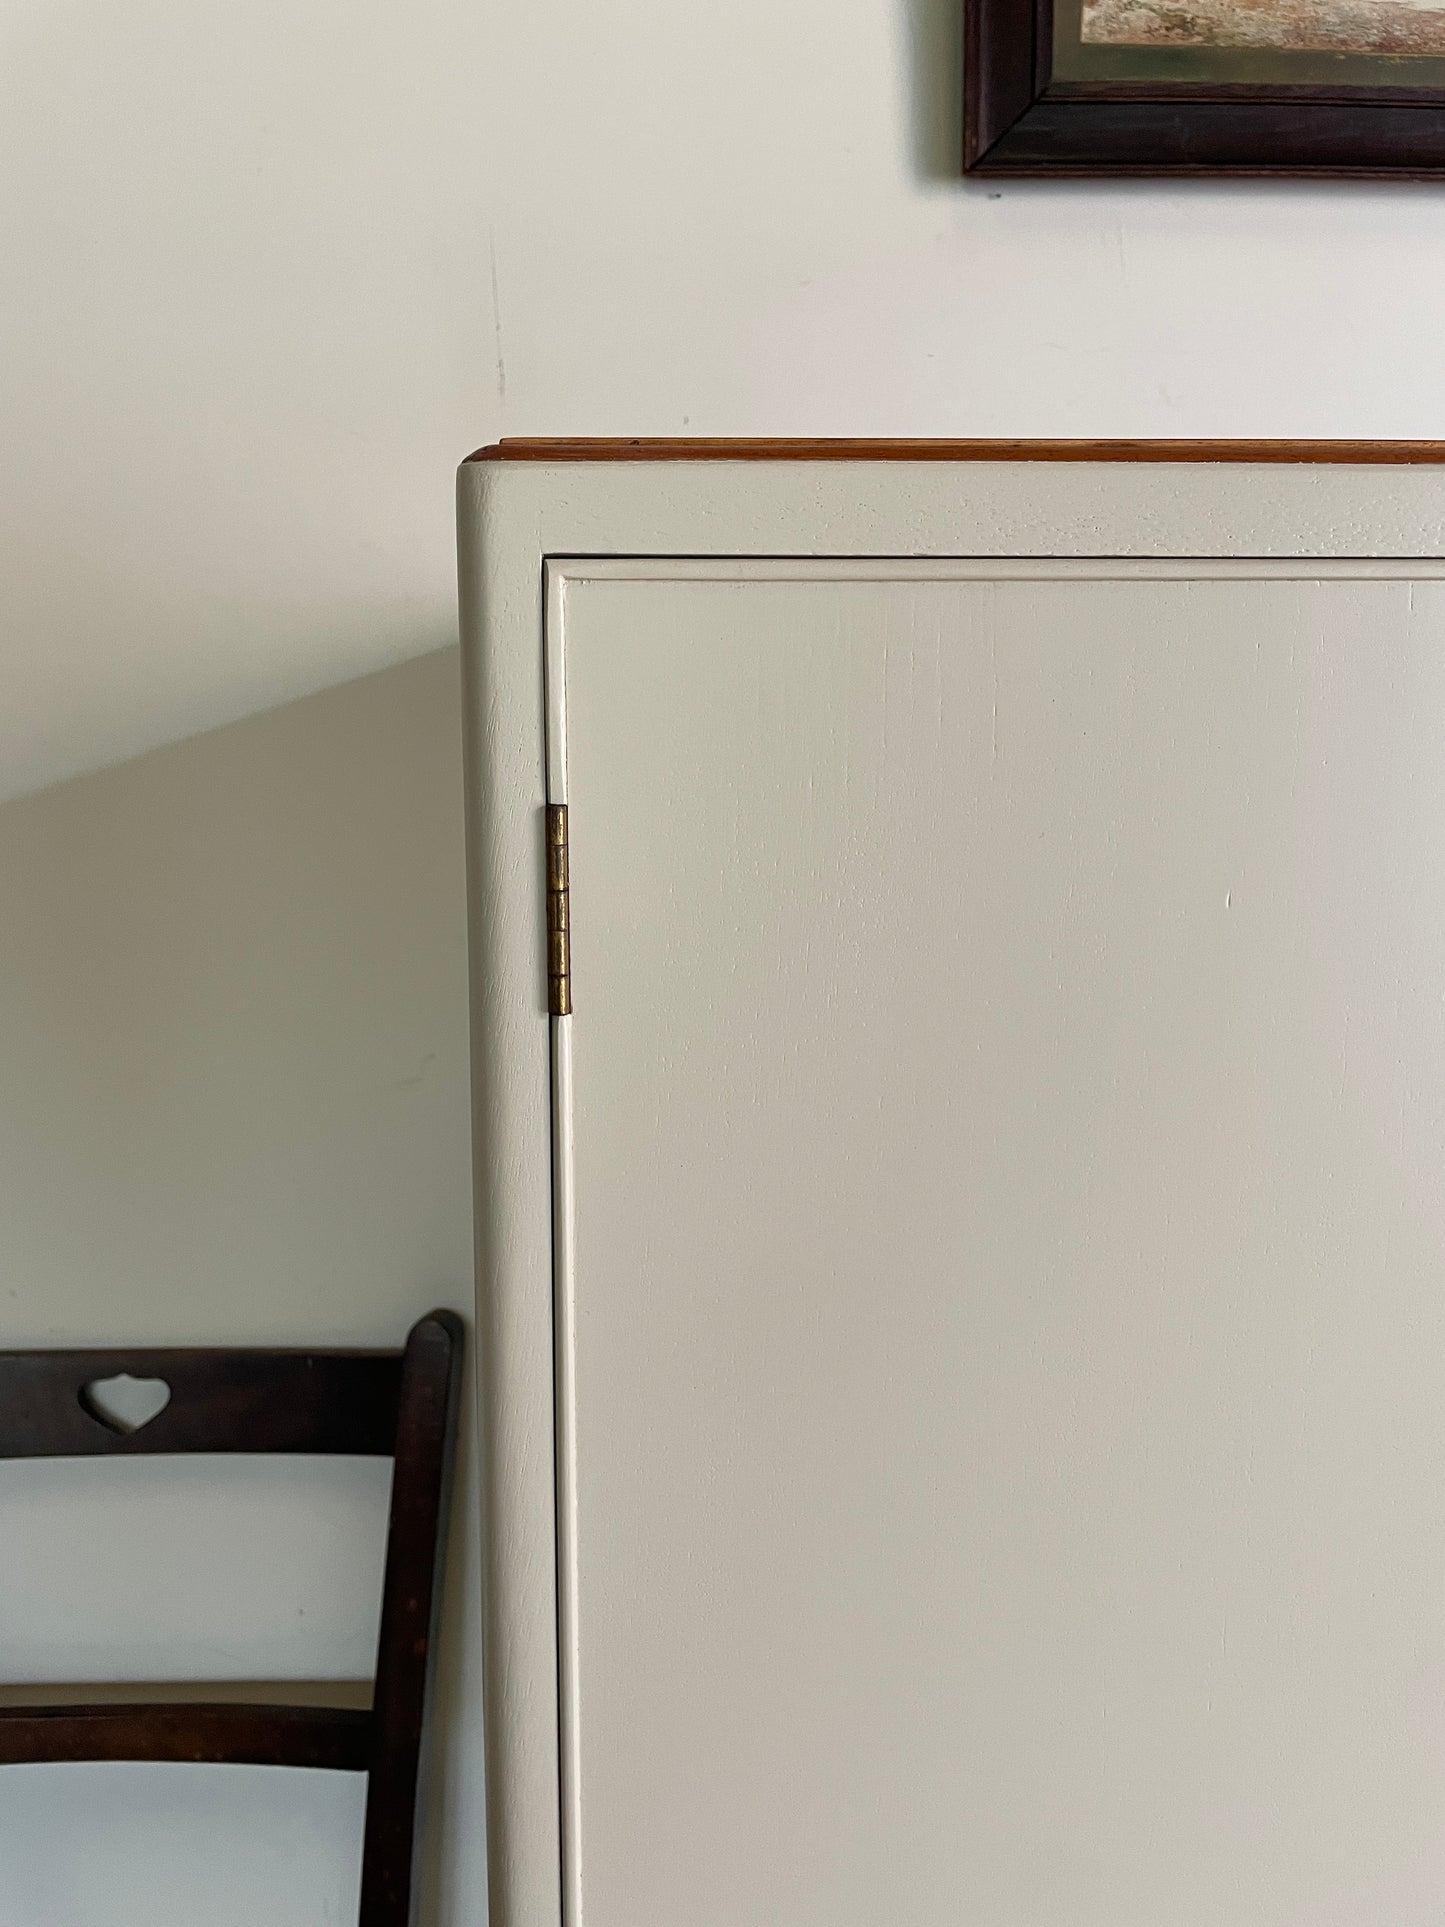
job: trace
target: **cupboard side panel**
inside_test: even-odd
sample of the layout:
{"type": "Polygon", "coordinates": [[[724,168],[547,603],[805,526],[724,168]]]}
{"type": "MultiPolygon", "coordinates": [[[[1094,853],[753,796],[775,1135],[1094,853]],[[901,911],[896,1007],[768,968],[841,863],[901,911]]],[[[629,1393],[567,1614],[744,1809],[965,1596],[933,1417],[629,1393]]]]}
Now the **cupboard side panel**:
{"type": "Polygon", "coordinates": [[[461,633],[463,644],[473,1060],[479,1422],[482,1447],[487,1817],[491,1927],[561,1927],[558,1796],[549,1046],[545,997],[541,827],[546,795],[543,699],[543,567],[535,517],[492,486],[489,471],[462,469],[458,486],[461,633]]]}

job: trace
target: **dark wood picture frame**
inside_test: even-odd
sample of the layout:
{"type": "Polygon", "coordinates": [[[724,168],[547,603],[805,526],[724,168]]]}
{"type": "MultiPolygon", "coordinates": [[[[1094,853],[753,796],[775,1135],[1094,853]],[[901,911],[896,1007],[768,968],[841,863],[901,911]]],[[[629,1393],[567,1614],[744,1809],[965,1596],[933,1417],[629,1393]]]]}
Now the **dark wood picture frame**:
{"type": "Polygon", "coordinates": [[[1055,77],[1054,0],[965,0],[965,173],[1001,177],[1258,176],[1416,180],[1445,178],[1445,89],[1389,85],[1389,62],[1380,60],[1381,85],[1085,80],[1055,77]]]}

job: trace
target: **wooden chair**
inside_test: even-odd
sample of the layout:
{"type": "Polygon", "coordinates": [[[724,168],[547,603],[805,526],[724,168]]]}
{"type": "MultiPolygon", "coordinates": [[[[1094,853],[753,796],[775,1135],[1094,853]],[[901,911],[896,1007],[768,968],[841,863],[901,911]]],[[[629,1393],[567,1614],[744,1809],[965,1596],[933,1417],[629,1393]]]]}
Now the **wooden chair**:
{"type": "Polygon", "coordinates": [[[0,1706],[0,1764],[93,1761],[241,1763],[359,1772],[368,1775],[359,1927],[410,1927],[417,1780],[432,1649],[462,1346],[462,1324],[452,1313],[438,1310],[414,1325],[403,1352],[176,1350],[0,1353],[0,1458],[179,1453],[300,1453],[391,1456],[395,1459],[372,1709],[210,1704],[0,1706]],[[119,1375],[163,1381],[171,1394],[163,1410],[133,1431],[106,1413],[96,1389],[119,1375]]]}

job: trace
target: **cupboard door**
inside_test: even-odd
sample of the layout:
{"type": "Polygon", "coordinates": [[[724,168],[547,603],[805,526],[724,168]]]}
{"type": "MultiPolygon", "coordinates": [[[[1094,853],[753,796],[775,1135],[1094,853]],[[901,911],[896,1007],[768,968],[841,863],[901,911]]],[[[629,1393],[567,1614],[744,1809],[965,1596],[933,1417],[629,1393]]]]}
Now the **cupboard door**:
{"type": "Polygon", "coordinates": [[[569,803],[574,1015],[557,1023],[558,1390],[565,1869],[570,1927],[1359,1927],[1439,1927],[1445,1864],[1445,583],[1408,564],[576,563],[551,564],[549,725],[554,799],[569,803]]]}

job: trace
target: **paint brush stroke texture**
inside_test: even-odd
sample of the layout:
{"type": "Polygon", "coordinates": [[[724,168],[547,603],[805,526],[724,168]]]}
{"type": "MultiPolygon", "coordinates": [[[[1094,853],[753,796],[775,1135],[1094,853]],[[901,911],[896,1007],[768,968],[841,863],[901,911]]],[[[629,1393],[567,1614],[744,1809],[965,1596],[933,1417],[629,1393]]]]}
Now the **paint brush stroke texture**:
{"type": "Polygon", "coordinates": [[[1085,44],[1142,46],[1240,48],[1277,51],[1414,56],[1445,55],[1445,9],[1413,0],[1089,0],[1083,9],[1082,37],[1085,44]]]}

